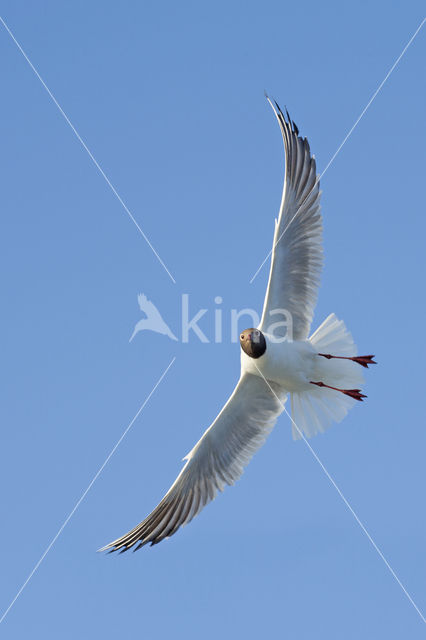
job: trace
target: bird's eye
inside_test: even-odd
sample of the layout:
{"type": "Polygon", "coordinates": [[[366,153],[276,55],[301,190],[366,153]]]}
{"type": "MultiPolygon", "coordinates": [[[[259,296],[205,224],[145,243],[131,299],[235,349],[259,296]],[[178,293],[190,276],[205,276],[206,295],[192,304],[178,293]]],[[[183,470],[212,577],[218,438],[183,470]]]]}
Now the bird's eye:
{"type": "Polygon", "coordinates": [[[243,340],[244,338],[244,334],[241,334],[240,338],[243,340]]]}

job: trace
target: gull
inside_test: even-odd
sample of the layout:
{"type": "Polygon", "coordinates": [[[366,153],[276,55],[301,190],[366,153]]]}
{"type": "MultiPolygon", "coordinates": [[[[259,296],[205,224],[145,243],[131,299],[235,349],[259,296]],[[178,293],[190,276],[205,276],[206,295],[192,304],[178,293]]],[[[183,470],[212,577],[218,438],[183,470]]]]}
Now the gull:
{"type": "Polygon", "coordinates": [[[145,294],[138,294],[138,303],[141,310],[148,317],[140,319],[135,327],[132,335],[129,340],[130,343],[137,333],[143,330],[150,330],[161,334],[166,335],[174,341],[178,340],[163,319],[160,313],[152,301],[148,300],[145,294]]]}
{"type": "Polygon", "coordinates": [[[261,320],[258,327],[245,329],[240,335],[241,373],[236,387],[220,413],[191,451],[183,458],[186,462],[176,480],[155,509],[131,531],[100,549],[124,552],[132,547],[136,550],[149,543],[154,545],[171,536],[182,526],[190,522],[225,486],[235,484],[255,452],[259,449],[274,426],[289,395],[291,405],[293,438],[309,437],[324,431],[334,422],[340,422],[352,406],[366,397],[359,389],[363,383],[362,370],[375,363],[373,355],[358,356],[355,344],[343,321],[331,313],[309,338],[322,265],[322,219],[320,209],[320,188],[315,161],[306,138],[299,137],[299,130],[285,109],[285,116],[277,103],[266,96],[277,118],[283,138],[285,154],[285,178],[279,215],[276,221],[269,277],[261,320]],[[278,311],[285,314],[286,321],[271,323],[278,311]]]}

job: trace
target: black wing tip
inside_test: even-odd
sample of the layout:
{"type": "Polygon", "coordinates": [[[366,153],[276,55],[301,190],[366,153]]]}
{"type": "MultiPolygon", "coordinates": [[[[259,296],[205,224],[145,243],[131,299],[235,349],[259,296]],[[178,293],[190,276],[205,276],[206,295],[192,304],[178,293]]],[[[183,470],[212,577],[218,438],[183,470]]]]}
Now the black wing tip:
{"type": "Polygon", "coordinates": [[[292,120],[287,108],[285,104],[285,110],[288,122],[290,125],[292,129],[293,133],[294,133],[297,135],[299,135],[299,129],[294,121],[295,120],[292,120]]]}
{"type": "Polygon", "coordinates": [[[107,555],[111,554],[117,551],[118,551],[118,547],[114,547],[110,548],[111,547],[107,546],[97,550],[97,553],[104,553],[107,555]]]}
{"type": "Polygon", "coordinates": [[[102,553],[106,552],[109,553],[115,549],[112,549],[110,550],[111,545],[109,544],[96,550],[97,553],[102,553]]]}
{"type": "Polygon", "coordinates": [[[109,555],[109,554],[116,553],[121,554],[127,551],[131,550],[134,552],[138,550],[150,542],[151,546],[161,541],[161,540],[156,541],[156,540],[137,540],[129,545],[125,543],[116,545],[107,545],[97,550],[97,552],[104,552],[109,555]]]}
{"type": "Polygon", "coordinates": [[[281,117],[284,123],[289,124],[292,132],[299,136],[299,129],[294,120],[292,120],[287,108],[286,105],[284,107],[285,113],[284,113],[276,99],[272,97],[271,98],[265,89],[264,92],[264,96],[269,102],[275,106],[277,112],[279,117],[281,117]]]}
{"type": "Polygon", "coordinates": [[[108,555],[114,553],[118,553],[120,556],[123,552],[124,553],[129,550],[130,550],[131,547],[126,545],[122,546],[115,546],[109,550],[107,551],[108,555]]]}
{"type": "Polygon", "coordinates": [[[125,543],[118,544],[112,543],[110,543],[97,550],[98,553],[105,553],[108,555],[117,552],[122,553],[130,548],[130,547],[125,544],[125,543]]]}

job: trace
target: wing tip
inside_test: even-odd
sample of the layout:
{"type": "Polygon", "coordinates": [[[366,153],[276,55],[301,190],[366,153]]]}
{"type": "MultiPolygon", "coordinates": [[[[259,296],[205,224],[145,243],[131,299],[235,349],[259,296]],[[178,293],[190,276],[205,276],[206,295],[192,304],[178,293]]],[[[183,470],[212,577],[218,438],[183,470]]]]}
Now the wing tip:
{"type": "Polygon", "coordinates": [[[281,121],[281,124],[289,125],[292,132],[297,136],[299,136],[299,129],[295,122],[291,118],[286,105],[284,107],[285,113],[284,113],[276,99],[270,97],[266,90],[264,90],[265,97],[273,109],[279,121],[281,121]]]}
{"type": "Polygon", "coordinates": [[[104,553],[104,552],[108,554],[113,553],[114,551],[118,551],[116,547],[111,548],[111,545],[107,545],[103,547],[96,550],[97,553],[104,553]]]}

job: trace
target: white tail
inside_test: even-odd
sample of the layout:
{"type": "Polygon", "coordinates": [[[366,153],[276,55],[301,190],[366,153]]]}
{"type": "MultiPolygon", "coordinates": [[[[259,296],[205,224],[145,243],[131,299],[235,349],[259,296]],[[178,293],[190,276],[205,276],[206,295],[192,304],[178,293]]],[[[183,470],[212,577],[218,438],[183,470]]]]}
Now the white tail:
{"type": "MultiPolygon", "coordinates": [[[[340,422],[357,401],[349,396],[327,388],[312,385],[312,390],[302,392],[291,393],[291,410],[294,423],[292,427],[293,439],[300,439],[303,432],[308,438],[319,432],[324,432],[334,422],[340,422]]],[[[351,335],[343,321],[339,320],[334,314],[330,314],[309,339],[317,352],[340,356],[357,356],[357,350],[351,335]]],[[[364,381],[360,365],[349,360],[329,359],[318,357],[314,371],[315,381],[321,381],[331,386],[346,389],[360,388],[364,381]]]]}

